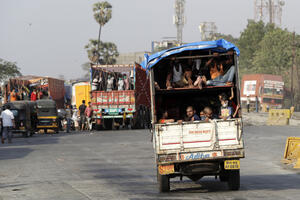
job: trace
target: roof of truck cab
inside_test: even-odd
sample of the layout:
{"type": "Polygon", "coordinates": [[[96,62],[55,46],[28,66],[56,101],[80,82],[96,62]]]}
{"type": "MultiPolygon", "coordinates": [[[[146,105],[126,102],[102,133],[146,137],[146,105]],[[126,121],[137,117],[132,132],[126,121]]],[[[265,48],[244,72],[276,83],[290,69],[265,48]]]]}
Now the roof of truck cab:
{"type": "Polygon", "coordinates": [[[149,70],[153,67],[161,60],[169,56],[181,53],[185,51],[200,50],[210,50],[221,53],[226,52],[230,50],[234,50],[239,57],[240,52],[238,48],[233,44],[223,39],[218,39],[220,40],[210,41],[204,41],[191,43],[176,47],[161,51],[149,56],[148,54],[145,54],[145,59],[141,64],[141,66],[145,69],[149,70]]]}

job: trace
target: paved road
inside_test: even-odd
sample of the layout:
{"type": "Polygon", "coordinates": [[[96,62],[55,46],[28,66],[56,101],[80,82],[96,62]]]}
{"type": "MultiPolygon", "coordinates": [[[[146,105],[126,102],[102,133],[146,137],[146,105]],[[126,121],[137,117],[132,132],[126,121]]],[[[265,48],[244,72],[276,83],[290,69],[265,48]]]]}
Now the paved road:
{"type": "Polygon", "coordinates": [[[283,169],[280,163],[283,153],[286,136],[299,136],[299,127],[280,127],[250,126],[245,128],[246,150],[246,158],[241,161],[241,190],[236,192],[228,191],[226,183],[222,183],[212,177],[205,178],[196,183],[184,178],[183,183],[176,179],[171,183],[171,192],[167,194],[160,194],[157,189],[153,150],[149,131],[144,130],[124,131],[110,131],[49,135],[36,135],[32,138],[15,138],[12,145],[0,145],[0,199],[40,200],[49,199],[69,200],[106,199],[224,199],[300,199],[300,174],[293,170],[283,169]]]}

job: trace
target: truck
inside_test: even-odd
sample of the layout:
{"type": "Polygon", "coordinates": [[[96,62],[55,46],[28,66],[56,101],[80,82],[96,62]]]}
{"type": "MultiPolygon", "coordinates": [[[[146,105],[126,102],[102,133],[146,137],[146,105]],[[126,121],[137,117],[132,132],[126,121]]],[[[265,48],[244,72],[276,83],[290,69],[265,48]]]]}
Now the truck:
{"type": "Polygon", "coordinates": [[[96,129],[104,128],[105,129],[119,129],[119,126],[135,128],[144,128],[150,126],[150,89],[149,76],[147,76],[145,69],[141,68],[141,66],[137,64],[119,64],[117,65],[91,65],[91,85],[93,85],[91,93],[91,100],[93,112],[92,121],[96,129]],[[124,75],[128,79],[129,88],[118,90],[116,85],[119,78],[123,79],[124,75]],[[106,87],[107,81],[109,76],[114,76],[115,81],[114,83],[115,87],[112,89],[106,87]],[[102,79],[98,85],[92,82],[97,76],[102,79]]]}
{"type": "Polygon", "coordinates": [[[88,81],[77,81],[72,83],[72,103],[73,107],[75,105],[77,109],[78,109],[81,104],[82,104],[82,100],[85,100],[86,102],[86,106],[91,100],[90,95],[91,89],[90,82],[88,81]]]}
{"type": "Polygon", "coordinates": [[[241,97],[242,103],[246,104],[247,98],[249,98],[250,103],[250,107],[254,107],[257,102],[261,108],[278,108],[278,109],[282,108],[284,97],[284,82],[282,76],[278,75],[266,74],[247,74],[242,77],[242,84],[241,88],[242,92],[241,97]]]}
{"type": "Polygon", "coordinates": [[[30,75],[26,76],[23,76],[11,78],[4,86],[4,94],[3,94],[5,101],[3,102],[8,102],[8,98],[11,91],[14,90],[20,91],[21,90],[26,91],[28,97],[29,96],[30,97],[31,92],[35,89],[40,90],[45,92],[47,94],[44,94],[44,98],[50,98],[54,100],[56,102],[57,108],[64,108],[64,97],[65,93],[64,84],[64,80],[57,79],[55,78],[49,77],[35,76],[30,75]]]}
{"type": "MultiPolygon", "coordinates": [[[[191,43],[165,50],[146,57],[141,66],[146,69],[149,74],[150,78],[151,110],[151,119],[153,140],[153,144],[155,155],[158,187],[160,192],[166,192],[170,191],[170,179],[185,176],[194,181],[200,180],[203,176],[210,176],[219,177],[219,180],[227,182],[230,190],[238,190],[240,186],[240,159],[245,157],[243,134],[243,126],[241,112],[237,107],[238,110],[236,118],[226,119],[213,119],[206,121],[201,120],[197,121],[181,121],[184,115],[188,106],[193,106],[197,114],[201,112],[205,106],[210,106],[215,113],[219,111],[220,107],[219,99],[218,95],[225,93],[230,96],[233,90],[234,96],[231,101],[238,105],[240,104],[240,94],[238,72],[238,61],[239,51],[237,47],[222,39],[221,40],[200,42],[191,43]],[[166,78],[170,70],[172,63],[177,60],[184,66],[189,66],[192,61],[201,60],[201,64],[200,68],[207,68],[206,64],[211,58],[216,59],[221,59],[225,62],[227,59],[231,60],[235,69],[234,78],[232,84],[220,86],[203,86],[203,88],[196,87],[178,88],[169,89],[166,85],[166,78]],[[162,113],[168,110],[168,117],[173,120],[166,123],[161,120],[162,113]]],[[[209,70],[204,70],[203,75],[209,78],[209,70]]],[[[224,72],[226,72],[230,66],[224,66],[224,72]]]]}

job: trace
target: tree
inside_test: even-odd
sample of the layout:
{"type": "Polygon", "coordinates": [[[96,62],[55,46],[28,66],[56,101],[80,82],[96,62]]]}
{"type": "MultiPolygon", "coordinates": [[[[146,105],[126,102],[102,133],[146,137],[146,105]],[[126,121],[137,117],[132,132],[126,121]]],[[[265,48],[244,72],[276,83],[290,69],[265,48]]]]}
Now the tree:
{"type": "Polygon", "coordinates": [[[250,71],[253,67],[252,62],[254,55],[255,52],[259,49],[259,45],[258,45],[263,38],[265,34],[265,25],[263,21],[256,22],[252,20],[248,20],[248,23],[246,29],[242,32],[238,41],[237,45],[242,53],[240,57],[240,67],[250,71]]]}
{"type": "Polygon", "coordinates": [[[252,60],[252,64],[254,71],[258,73],[281,74],[286,71],[290,69],[292,65],[292,47],[291,42],[292,34],[286,30],[284,30],[277,28],[272,31],[267,32],[261,41],[257,46],[260,47],[256,51],[252,60]]]}
{"type": "Polygon", "coordinates": [[[87,49],[88,56],[90,60],[94,63],[105,64],[115,64],[116,62],[116,57],[120,56],[119,55],[119,51],[118,53],[117,47],[114,43],[110,42],[104,42],[96,40],[91,39],[88,45],[85,46],[85,49],[87,49]]]}
{"type": "MultiPolygon", "coordinates": [[[[99,24],[99,28],[98,41],[100,41],[101,30],[104,25],[111,19],[112,15],[112,8],[111,4],[110,4],[106,1],[102,2],[99,2],[94,4],[93,9],[94,13],[94,17],[98,24],[99,24]]],[[[98,46],[98,51],[100,47],[99,48],[99,43],[98,46]]]]}
{"type": "Polygon", "coordinates": [[[12,62],[6,61],[2,59],[0,59],[0,81],[4,81],[7,80],[12,77],[19,76],[21,75],[21,73],[15,62],[12,62]]]}
{"type": "Polygon", "coordinates": [[[89,78],[90,76],[90,71],[91,67],[89,62],[87,62],[81,65],[83,71],[85,71],[85,73],[83,77],[84,78],[89,78]]]}

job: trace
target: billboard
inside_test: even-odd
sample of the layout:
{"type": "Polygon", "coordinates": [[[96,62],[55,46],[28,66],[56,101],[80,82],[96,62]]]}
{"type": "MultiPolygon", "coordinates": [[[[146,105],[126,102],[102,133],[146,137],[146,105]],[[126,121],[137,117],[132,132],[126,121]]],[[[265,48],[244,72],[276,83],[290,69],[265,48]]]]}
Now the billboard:
{"type": "Polygon", "coordinates": [[[244,86],[243,95],[255,95],[256,91],[256,85],[257,81],[255,80],[246,80],[248,81],[244,81],[244,86]]]}

